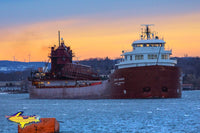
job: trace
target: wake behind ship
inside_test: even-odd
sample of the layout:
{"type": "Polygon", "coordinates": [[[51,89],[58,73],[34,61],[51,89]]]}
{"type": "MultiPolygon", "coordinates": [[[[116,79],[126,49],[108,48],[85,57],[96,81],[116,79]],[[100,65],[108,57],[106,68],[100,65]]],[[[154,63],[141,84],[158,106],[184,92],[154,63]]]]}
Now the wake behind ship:
{"type": "Polygon", "coordinates": [[[145,32],[142,32],[141,39],[133,42],[132,46],[133,50],[129,52],[122,51],[122,58],[110,75],[108,80],[104,81],[100,81],[97,73],[93,72],[91,68],[88,66],[73,64],[72,61],[72,52],[69,47],[65,46],[63,41],[56,50],[52,46],[51,57],[50,55],[51,63],[51,72],[47,73],[41,73],[38,75],[46,75],[35,78],[35,76],[32,77],[32,83],[33,85],[30,90],[30,98],[63,99],[121,99],[144,98],[181,98],[181,73],[179,68],[175,66],[178,61],[170,59],[170,55],[172,54],[172,50],[165,50],[165,41],[160,39],[152,33],[150,32],[149,25],[145,25],[145,32]],[[68,60],[67,62],[63,62],[63,60],[68,60]]]}

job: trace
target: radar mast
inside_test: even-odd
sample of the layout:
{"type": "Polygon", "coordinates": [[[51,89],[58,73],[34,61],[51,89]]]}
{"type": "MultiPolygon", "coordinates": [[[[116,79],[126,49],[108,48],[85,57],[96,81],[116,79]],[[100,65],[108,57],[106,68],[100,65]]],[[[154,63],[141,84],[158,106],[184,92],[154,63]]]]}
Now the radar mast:
{"type": "Polygon", "coordinates": [[[140,26],[145,26],[146,28],[144,34],[145,32],[147,40],[151,39],[150,38],[150,32],[151,34],[149,27],[150,26],[154,26],[154,24],[143,24],[140,26]]]}

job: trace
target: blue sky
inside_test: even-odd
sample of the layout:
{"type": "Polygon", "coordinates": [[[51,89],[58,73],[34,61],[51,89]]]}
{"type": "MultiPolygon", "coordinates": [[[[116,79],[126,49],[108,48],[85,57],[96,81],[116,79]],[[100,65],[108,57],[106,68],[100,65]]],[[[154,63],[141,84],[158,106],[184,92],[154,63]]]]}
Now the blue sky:
{"type": "Polygon", "coordinates": [[[37,22],[63,19],[83,17],[94,16],[113,18],[136,17],[154,16],[167,15],[175,15],[191,13],[195,12],[199,12],[200,8],[200,0],[97,0],[39,0],[7,0],[5,1],[0,1],[0,19],[1,17],[0,27],[5,27],[15,25],[22,25],[28,23],[33,23],[37,22]]]}

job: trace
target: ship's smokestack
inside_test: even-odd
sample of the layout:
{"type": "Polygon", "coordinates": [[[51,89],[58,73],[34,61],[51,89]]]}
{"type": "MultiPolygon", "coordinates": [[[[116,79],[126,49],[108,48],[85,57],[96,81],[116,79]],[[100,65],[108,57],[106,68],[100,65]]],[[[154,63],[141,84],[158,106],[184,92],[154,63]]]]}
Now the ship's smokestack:
{"type": "Polygon", "coordinates": [[[60,45],[60,31],[58,31],[58,35],[59,47],[60,45]]]}

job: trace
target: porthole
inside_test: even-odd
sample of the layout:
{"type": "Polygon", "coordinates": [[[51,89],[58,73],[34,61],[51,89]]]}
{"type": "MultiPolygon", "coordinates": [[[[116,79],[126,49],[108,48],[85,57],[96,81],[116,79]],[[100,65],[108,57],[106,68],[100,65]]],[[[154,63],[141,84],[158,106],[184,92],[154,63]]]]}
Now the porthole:
{"type": "Polygon", "coordinates": [[[162,87],[162,92],[168,92],[168,88],[166,87],[162,87]]]}
{"type": "Polygon", "coordinates": [[[123,94],[126,94],[126,90],[122,91],[125,93],[123,94]]]}
{"type": "Polygon", "coordinates": [[[143,87],[143,92],[150,92],[151,90],[151,88],[149,87],[145,87],[144,89],[143,87]]]}

